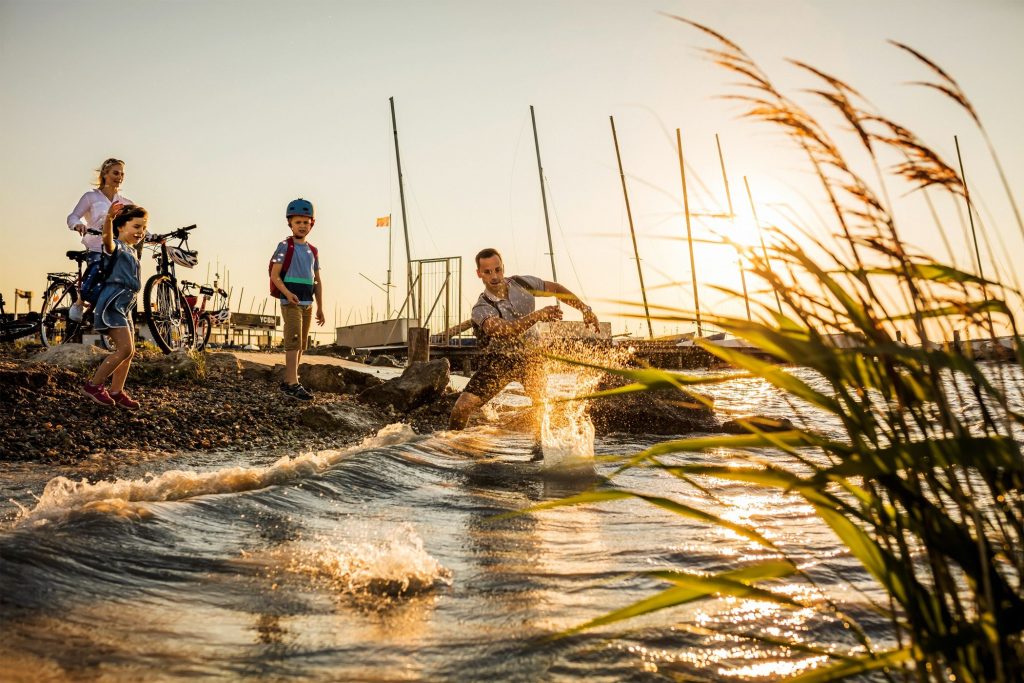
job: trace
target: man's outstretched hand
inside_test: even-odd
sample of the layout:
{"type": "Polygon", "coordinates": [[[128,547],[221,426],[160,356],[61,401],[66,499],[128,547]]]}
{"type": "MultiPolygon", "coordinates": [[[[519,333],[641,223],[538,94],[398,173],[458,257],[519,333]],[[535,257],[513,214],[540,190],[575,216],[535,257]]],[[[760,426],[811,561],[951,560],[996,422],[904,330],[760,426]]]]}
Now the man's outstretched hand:
{"type": "Polygon", "coordinates": [[[543,322],[558,321],[563,319],[563,311],[558,305],[551,305],[538,310],[537,315],[538,320],[543,322]]]}

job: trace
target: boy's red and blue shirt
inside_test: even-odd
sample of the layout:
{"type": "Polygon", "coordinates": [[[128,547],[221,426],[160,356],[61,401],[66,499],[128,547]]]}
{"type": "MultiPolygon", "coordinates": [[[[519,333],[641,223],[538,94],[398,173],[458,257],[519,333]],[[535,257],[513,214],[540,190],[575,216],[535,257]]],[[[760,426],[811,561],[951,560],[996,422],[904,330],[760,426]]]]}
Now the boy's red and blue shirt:
{"type": "MultiPolygon", "coordinates": [[[[314,255],[308,243],[300,243],[295,240],[293,254],[287,271],[281,275],[286,288],[298,297],[300,305],[311,305],[314,301],[314,292],[315,274],[320,269],[318,257],[314,255]]],[[[283,264],[288,246],[286,239],[278,244],[270,262],[283,264]]],[[[287,299],[283,295],[280,299],[282,303],[287,303],[287,299]]]]}

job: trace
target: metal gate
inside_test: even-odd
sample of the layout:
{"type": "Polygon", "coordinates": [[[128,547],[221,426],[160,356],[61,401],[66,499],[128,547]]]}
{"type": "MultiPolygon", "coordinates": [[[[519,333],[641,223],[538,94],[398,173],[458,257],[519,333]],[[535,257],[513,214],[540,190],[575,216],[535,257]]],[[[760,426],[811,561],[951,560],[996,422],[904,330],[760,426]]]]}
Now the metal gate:
{"type": "Polygon", "coordinates": [[[461,257],[445,257],[441,258],[416,260],[411,261],[416,291],[420,326],[430,329],[430,340],[432,344],[449,345],[453,337],[459,334],[454,330],[462,320],[461,297],[462,263],[461,257]]]}

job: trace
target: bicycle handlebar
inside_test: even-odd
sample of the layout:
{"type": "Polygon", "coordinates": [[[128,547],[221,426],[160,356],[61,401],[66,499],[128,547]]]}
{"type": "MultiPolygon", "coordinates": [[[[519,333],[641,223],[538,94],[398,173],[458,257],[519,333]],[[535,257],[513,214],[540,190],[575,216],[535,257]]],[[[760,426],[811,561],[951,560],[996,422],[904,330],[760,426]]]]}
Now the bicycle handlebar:
{"type": "MultiPolygon", "coordinates": [[[[187,233],[197,228],[197,225],[192,225],[183,227],[164,234],[148,234],[144,239],[145,242],[157,242],[169,239],[179,238],[184,239],[187,235],[187,233]]],[[[96,235],[102,235],[102,231],[93,229],[88,229],[85,234],[96,235]]]]}
{"type": "Polygon", "coordinates": [[[183,239],[187,238],[187,233],[197,228],[197,225],[193,224],[193,225],[183,227],[164,234],[153,234],[146,237],[146,242],[160,242],[169,239],[183,239]]]}
{"type": "MultiPolygon", "coordinates": [[[[201,290],[206,286],[198,285],[198,283],[186,280],[179,280],[179,285],[183,288],[197,288],[201,290]]],[[[217,294],[226,299],[228,296],[228,292],[221,288],[215,288],[209,287],[209,293],[213,294],[213,293],[217,294]]]]}

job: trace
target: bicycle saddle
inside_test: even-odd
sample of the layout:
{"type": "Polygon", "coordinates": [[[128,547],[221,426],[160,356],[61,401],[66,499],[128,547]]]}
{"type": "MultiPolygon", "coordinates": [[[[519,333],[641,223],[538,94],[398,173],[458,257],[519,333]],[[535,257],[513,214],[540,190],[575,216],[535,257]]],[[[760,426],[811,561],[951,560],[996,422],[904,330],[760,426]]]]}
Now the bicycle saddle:
{"type": "Polygon", "coordinates": [[[67,251],[66,255],[68,259],[78,262],[83,262],[87,260],[90,252],[87,250],[82,250],[80,251],[67,251]]]}

